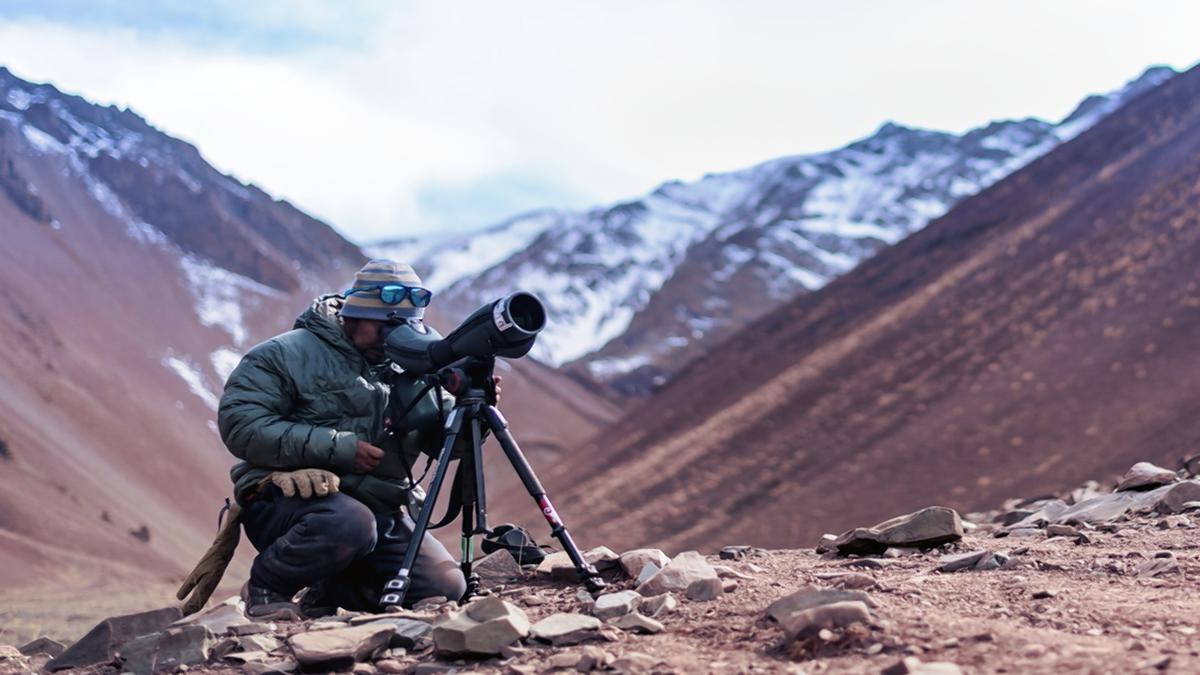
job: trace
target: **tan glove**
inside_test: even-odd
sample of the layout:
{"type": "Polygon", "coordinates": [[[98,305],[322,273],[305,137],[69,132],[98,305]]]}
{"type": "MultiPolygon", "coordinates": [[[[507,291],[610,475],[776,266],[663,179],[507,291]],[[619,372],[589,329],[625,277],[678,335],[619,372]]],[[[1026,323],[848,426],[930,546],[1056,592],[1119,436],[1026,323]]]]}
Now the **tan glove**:
{"type": "Polygon", "coordinates": [[[340,479],[335,473],[320,469],[300,469],[288,472],[275,472],[266,477],[274,484],[288,497],[298,496],[305,499],[316,497],[324,497],[339,491],[340,479]]]}
{"type": "Polygon", "coordinates": [[[213,543],[184,581],[177,593],[177,599],[182,600],[187,599],[182,608],[183,615],[189,615],[198,611],[203,607],[219,584],[229,563],[233,556],[240,541],[241,533],[241,510],[236,504],[232,504],[224,522],[213,543]]]}

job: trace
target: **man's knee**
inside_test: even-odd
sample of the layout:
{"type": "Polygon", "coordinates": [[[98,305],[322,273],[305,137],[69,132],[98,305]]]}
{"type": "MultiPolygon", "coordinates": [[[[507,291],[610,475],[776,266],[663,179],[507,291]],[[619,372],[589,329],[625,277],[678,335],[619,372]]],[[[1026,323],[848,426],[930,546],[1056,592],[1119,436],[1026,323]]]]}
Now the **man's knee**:
{"type": "Polygon", "coordinates": [[[336,543],[338,547],[357,557],[364,555],[374,548],[377,537],[375,516],[370,509],[356,499],[343,494],[337,493],[321,499],[326,507],[314,515],[311,525],[319,535],[336,543]]]}

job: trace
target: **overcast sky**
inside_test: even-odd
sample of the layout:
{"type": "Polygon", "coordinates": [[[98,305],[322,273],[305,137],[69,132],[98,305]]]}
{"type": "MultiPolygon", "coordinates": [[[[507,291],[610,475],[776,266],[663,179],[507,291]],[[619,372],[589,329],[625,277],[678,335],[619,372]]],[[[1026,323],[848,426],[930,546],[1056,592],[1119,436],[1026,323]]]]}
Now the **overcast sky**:
{"type": "Polygon", "coordinates": [[[873,132],[883,121],[960,132],[998,118],[1061,118],[1088,93],[1115,89],[1154,63],[1185,69],[1200,59],[1198,2],[1017,1],[663,2],[428,2],[176,0],[0,0],[0,63],[27,80],[46,81],[95,101],[131,107],[164,131],[193,142],[215,166],[321,217],[356,241],[481,227],[534,207],[584,207],[642,194],[663,181],[746,167],[774,157],[832,149],[873,132]]]}

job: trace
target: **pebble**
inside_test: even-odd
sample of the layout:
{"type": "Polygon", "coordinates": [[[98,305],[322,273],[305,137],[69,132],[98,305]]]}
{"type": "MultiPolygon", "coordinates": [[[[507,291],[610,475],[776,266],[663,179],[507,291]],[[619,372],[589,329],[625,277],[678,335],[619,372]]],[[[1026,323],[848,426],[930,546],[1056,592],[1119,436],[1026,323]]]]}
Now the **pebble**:
{"type": "Polygon", "coordinates": [[[1024,646],[1021,650],[1021,655],[1026,658],[1040,658],[1046,654],[1047,650],[1046,646],[1038,643],[1031,643],[1024,646]]]}

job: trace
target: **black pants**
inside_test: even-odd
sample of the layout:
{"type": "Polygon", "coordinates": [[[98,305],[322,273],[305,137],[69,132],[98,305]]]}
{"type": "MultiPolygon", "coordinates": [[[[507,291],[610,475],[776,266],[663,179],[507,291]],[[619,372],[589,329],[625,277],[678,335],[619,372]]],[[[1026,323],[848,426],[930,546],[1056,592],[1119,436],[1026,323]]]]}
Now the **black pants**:
{"type": "MultiPolygon", "coordinates": [[[[347,610],[377,612],[383,586],[399,569],[412,534],[413,524],[406,512],[401,516],[374,514],[364,504],[342,493],[306,499],[285,496],[272,485],[244,507],[242,522],[248,537],[259,553],[251,568],[251,584],[291,596],[301,589],[321,583],[327,599],[347,610]]],[[[466,583],[458,564],[441,543],[427,533],[411,574],[411,584],[404,604],[409,605],[426,597],[443,596],[456,601],[465,593],[466,583]]]]}

